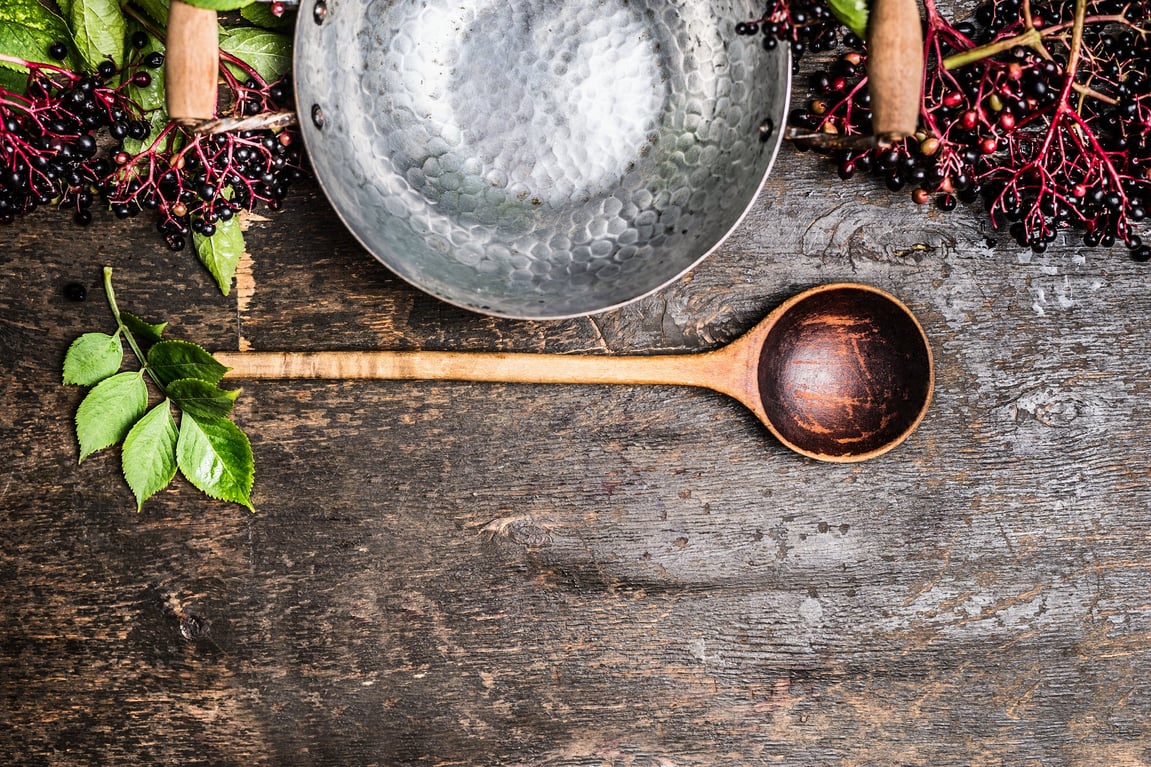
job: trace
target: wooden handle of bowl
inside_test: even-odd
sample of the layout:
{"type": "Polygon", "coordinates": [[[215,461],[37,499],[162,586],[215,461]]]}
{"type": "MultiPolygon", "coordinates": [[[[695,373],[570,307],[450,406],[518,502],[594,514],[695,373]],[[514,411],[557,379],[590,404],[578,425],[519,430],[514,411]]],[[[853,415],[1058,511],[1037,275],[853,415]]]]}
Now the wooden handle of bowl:
{"type": "Polygon", "coordinates": [[[219,64],[217,15],[215,11],[192,6],[179,0],[172,0],[169,11],[165,61],[167,104],[170,119],[181,124],[192,125],[212,119],[216,114],[218,69],[219,64]]]}
{"type": "Polygon", "coordinates": [[[871,8],[868,31],[868,52],[867,67],[872,110],[873,132],[880,141],[897,139],[913,134],[917,129],[920,109],[924,67],[924,45],[921,21],[916,0],[874,0],[871,8]]]}

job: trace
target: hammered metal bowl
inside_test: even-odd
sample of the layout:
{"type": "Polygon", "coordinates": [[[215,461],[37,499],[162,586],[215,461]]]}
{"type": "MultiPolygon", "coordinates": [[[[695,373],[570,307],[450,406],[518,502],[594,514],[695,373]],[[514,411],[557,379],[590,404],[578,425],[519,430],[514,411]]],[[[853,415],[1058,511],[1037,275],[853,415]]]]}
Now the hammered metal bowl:
{"type": "Polygon", "coordinates": [[[748,0],[321,0],[303,8],[296,30],[296,93],[304,136],[317,177],[337,213],[364,247],[397,275],[440,299],[476,312],[525,319],[552,319],[597,313],[640,298],[677,279],[717,247],[749,209],[778,151],[788,104],[791,66],[786,46],[765,52],[757,38],[735,36],[735,23],[759,16],[761,3],[748,0]]]}

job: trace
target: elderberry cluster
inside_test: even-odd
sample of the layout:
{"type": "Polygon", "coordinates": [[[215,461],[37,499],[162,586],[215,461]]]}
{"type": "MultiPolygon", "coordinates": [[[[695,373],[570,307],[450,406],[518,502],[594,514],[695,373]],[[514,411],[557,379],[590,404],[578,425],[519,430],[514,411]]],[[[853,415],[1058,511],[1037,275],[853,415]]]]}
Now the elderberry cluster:
{"type": "Polygon", "coordinates": [[[1151,80],[1145,66],[1151,58],[1151,37],[1141,30],[1151,18],[1148,0],[1087,0],[1080,48],[1073,50],[1074,0],[996,0],[979,6],[971,19],[952,25],[929,5],[925,34],[927,66],[919,132],[894,146],[876,149],[842,139],[871,133],[863,51],[849,52],[811,80],[816,97],[790,117],[798,129],[837,137],[815,148],[831,152],[842,179],[863,172],[877,174],[892,191],[910,188],[914,200],[950,210],[960,203],[982,202],[996,227],[1004,227],[1018,244],[1042,253],[1063,231],[1078,230],[1086,246],[1125,244],[1134,260],[1151,261],[1151,249],[1138,232],[1151,204],[1151,80]]]}
{"type": "MultiPolygon", "coordinates": [[[[150,129],[147,122],[139,119],[133,103],[126,97],[124,85],[114,86],[109,82],[117,73],[111,62],[105,62],[94,75],[82,76],[58,70],[32,70],[25,98],[14,94],[0,94],[0,224],[7,224],[39,207],[56,202],[74,209],[77,223],[90,223],[94,191],[113,169],[113,162],[99,155],[101,130],[106,129],[108,135],[145,137],[150,129]]],[[[148,77],[147,64],[140,62],[143,68],[125,82],[148,77]]]]}
{"type": "MultiPolygon", "coordinates": [[[[291,184],[305,175],[302,143],[296,130],[246,130],[207,135],[191,134],[174,125],[153,125],[132,97],[134,89],[148,88],[164,62],[161,52],[144,52],[150,40],[141,31],[130,38],[136,52],[120,72],[110,61],[102,62],[94,74],[80,74],[47,64],[30,64],[29,84],[23,95],[0,89],[0,224],[7,224],[39,207],[56,206],[71,213],[76,225],[90,224],[97,203],[118,218],[131,218],[145,211],[155,212],[157,229],[172,250],[184,249],[191,233],[211,237],[218,222],[230,220],[238,211],[261,205],[278,210],[291,184]]],[[[233,116],[240,117],[293,108],[291,87],[285,80],[269,84],[254,78],[241,82],[228,75],[234,99],[233,116]]],[[[52,45],[48,55],[61,59],[66,52],[62,45],[52,45]]]]}
{"type": "MultiPolygon", "coordinates": [[[[111,155],[118,168],[104,180],[103,191],[115,214],[133,216],[146,209],[157,211],[157,229],[172,250],[183,250],[191,233],[212,237],[218,222],[230,220],[239,210],[251,210],[261,203],[274,210],[279,209],[290,185],[304,176],[301,140],[295,131],[249,130],[231,131],[209,135],[187,134],[172,125],[163,130],[150,149],[133,156],[122,150],[111,155]]],[[[235,98],[234,113],[238,118],[291,107],[291,87],[283,81],[267,86],[255,80],[231,83],[235,98]]]]}
{"type": "Polygon", "coordinates": [[[760,35],[763,47],[769,51],[784,43],[790,46],[794,61],[798,61],[806,52],[816,53],[835,50],[841,44],[856,47],[860,45],[859,38],[844,29],[825,3],[820,0],[773,0],[767,13],[762,18],[736,23],[735,30],[736,35],[749,36],[760,35]]]}

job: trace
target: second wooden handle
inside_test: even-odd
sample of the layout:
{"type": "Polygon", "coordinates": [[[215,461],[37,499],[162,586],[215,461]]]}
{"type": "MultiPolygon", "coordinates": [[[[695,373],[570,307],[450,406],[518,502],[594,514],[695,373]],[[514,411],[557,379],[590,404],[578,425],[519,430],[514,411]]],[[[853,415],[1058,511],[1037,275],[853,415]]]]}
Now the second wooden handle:
{"type": "Polygon", "coordinates": [[[217,15],[215,11],[192,6],[178,0],[172,0],[169,12],[166,47],[166,86],[168,114],[173,121],[191,125],[212,119],[216,114],[218,69],[219,64],[217,15]]]}
{"type": "Polygon", "coordinates": [[[917,0],[874,0],[871,10],[868,31],[868,58],[867,67],[872,109],[873,134],[880,139],[900,138],[913,134],[917,129],[921,100],[924,66],[924,48],[922,28],[917,0]]]}

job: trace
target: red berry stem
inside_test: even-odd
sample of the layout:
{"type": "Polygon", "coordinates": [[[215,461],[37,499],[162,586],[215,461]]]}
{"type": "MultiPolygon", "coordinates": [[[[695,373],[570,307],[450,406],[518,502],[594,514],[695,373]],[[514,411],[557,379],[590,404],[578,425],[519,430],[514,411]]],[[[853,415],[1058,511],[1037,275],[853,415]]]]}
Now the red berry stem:
{"type": "MultiPolygon", "coordinates": [[[[856,149],[832,150],[841,178],[863,171],[879,173],[892,191],[911,184],[913,199],[921,204],[933,199],[944,210],[982,200],[995,228],[1007,228],[1016,241],[1040,253],[1061,234],[1079,229],[1087,246],[1125,243],[1136,260],[1151,260],[1151,249],[1137,232],[1151,202],[1151,74],[1145,69],[1151,53],[1148,0],[986,0],[971,18],[955,24],[941,15],[933,0],[925,0],[924,44],[927,67],[920,113],[920,128],[914,138],[882,151],[856,149]]],[[[817,98],[791,116],[796,128],[849,135],[870,133],[866,80],[859,72],[862,51],[849,53],[813,80],[817,98]]]]}

